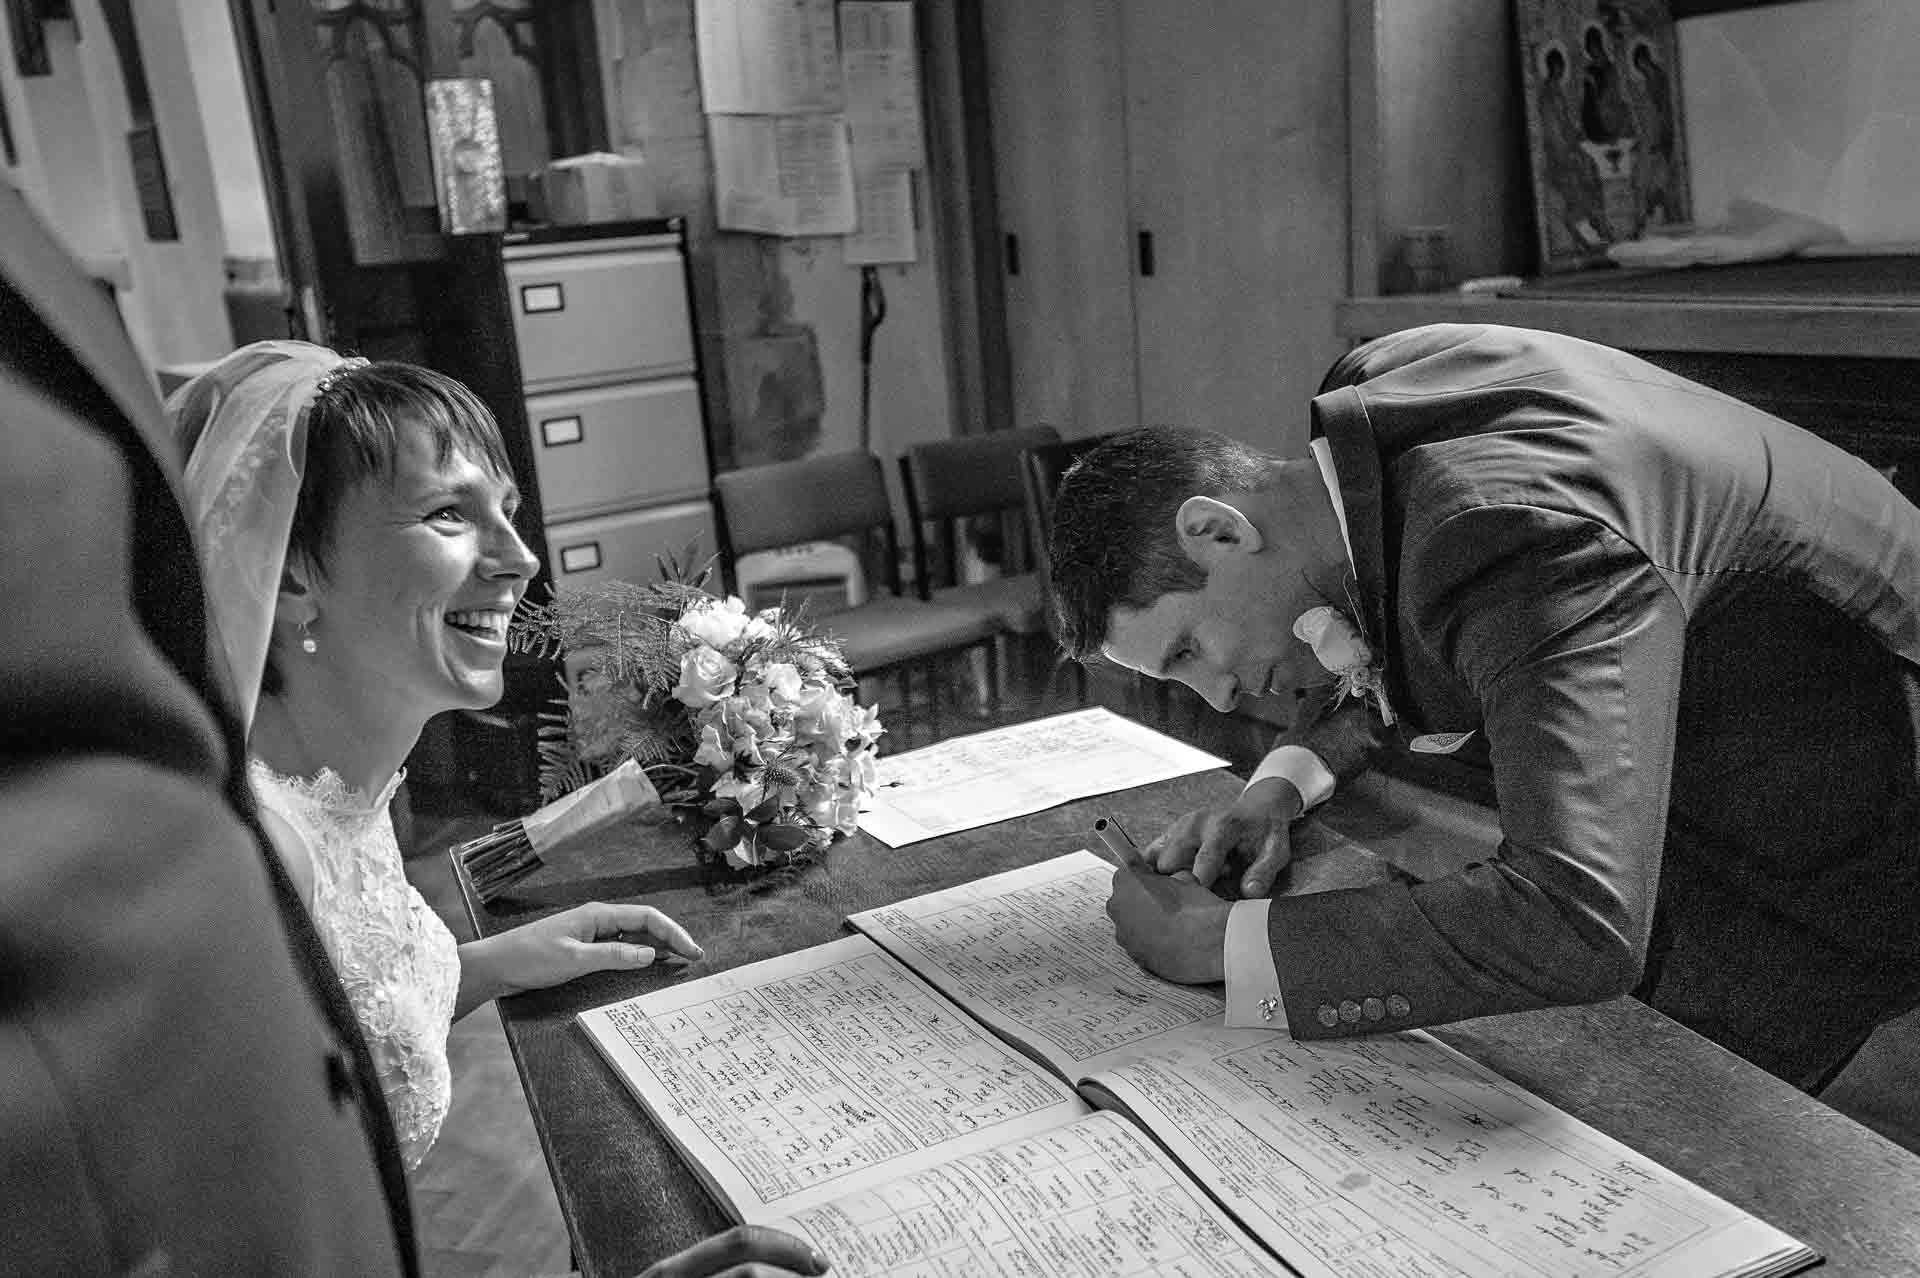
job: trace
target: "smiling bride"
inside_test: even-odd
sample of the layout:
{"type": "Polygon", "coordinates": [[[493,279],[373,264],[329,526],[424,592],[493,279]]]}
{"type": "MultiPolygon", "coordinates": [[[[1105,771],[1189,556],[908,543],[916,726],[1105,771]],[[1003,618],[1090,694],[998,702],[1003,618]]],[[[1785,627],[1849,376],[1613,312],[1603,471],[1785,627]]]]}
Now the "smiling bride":
{"type": "Polygon", "coordinates": [[[198,538],[219,645],[248,735],[249,774],[266,826],[300,889],[371,1046],[411,1171],[434,1142],[451,1100],[446,1048],[449,1023],[497,995],[555,985],[595,970],[647,966],[661,947],[693,959],[703,953],[683,929],[657,910],[636,904],[590,904],[461,946],[406,878],[387,805],[403,778],[402,765],[429,718],[445,710],[489,707],[502,695],[507,623],[539,563],[513,528],[519,498],[498,426],[484,405],[460,383],[415,365],[344,359],[328,349],[291,340],[244,346],[175,392],[168,404],[186,456],[185,497],[198,538]]]}

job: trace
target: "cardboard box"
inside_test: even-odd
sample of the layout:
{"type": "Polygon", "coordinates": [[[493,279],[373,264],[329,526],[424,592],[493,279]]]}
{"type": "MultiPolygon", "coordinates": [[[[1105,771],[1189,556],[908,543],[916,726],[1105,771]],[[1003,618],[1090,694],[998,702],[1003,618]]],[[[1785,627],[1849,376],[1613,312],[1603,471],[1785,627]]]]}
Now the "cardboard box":
{"type": "Polygon", "coordinates": [[[649,170],[639,155],[596,152],[554,161],[545,168],[543,184],[548,219],[554,223],[571,225],[644,219],[659,216],[659,206],[649,170]]]}

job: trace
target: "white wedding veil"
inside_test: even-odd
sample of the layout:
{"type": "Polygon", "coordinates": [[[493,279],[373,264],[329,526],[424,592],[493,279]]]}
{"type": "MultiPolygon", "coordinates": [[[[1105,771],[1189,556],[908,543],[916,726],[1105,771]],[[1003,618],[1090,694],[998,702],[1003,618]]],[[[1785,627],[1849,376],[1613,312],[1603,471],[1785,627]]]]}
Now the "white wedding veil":
{"type": "Polygon", "coordinates": [[[318,345],[292,340],[254,342],[232,353],[170,395],[166,405],[185,458],[184,491],[188,516],[195,530],[213,625],[243,727],[250,729],[270,646],[281,577],[305,464],[309,413],[323,382],[340,369],[366,364],[318,345]]]}

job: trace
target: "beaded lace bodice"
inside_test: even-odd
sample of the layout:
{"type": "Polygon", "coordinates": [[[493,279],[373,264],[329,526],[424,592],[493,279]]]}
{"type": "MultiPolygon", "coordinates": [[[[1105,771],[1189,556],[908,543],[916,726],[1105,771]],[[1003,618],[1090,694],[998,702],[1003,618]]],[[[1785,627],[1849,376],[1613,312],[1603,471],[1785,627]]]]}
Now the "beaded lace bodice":
{"type": "Polygon", "coordinates": [[[446,1044],[461,978],[456,941],[445,925],[407,880],[387,806],[404,773],[396,776],[381,795],[371,801],[327,768],[311,781],[284,776],[252,758],[248,772],[257,797],[307,842],[314,873],[313,917],[319,936],[333,961],[371,1049],[410,1172],[433,1144],[449,1106],[452,1091],[446,1044]]]}

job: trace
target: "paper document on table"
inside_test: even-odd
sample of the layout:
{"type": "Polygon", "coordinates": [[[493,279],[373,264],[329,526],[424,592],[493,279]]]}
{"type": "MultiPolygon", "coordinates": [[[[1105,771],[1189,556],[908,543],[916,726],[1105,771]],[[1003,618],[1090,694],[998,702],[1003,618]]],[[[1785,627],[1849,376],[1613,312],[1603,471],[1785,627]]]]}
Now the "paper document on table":
{"type": "Polygon", "coordinates": [[[1081,851],[849,917],[849,923],[870,936],[977,1019],[1042,1060],[1068,1080],[1076,1080],[1127,1051],[1166,1034],[1185,1035],[1204,1025],[1222,1024],[1225,1006],[1217,987],[1180,986],[1146,972],[1119,947],[1105,910],[1115,867],[1090,851],[1081,851]]]}
{"type": "Polygon", "coordinates": [[[578,1017],[596,1045],[737,1218],[753,1222],[771,1212],[799,1211],[868,1184],[862,1174],[892,1177],[1066,1122],[1089,1111],[1070,1089],[965,1017],[866,937],[855,936],[592,1010],[578,1017]]]}
{"type": "Polygon", "coordinates": [[[1043,810],[1069,801],[1226,766],[1226,761],[1098,707],[966,736],[878,760],[877,790],[859,820],[861,830],[895,847],[1043,810]]]}
{"type": "Polygon", "coordinates": [[[1090,1081],[1089,1094],[1136,1117],[1231,1212],[1306,1278],[1473,1275],[1491,1278],[1584,1278],[1787,1272],[1813,1259],[1795,1240],[1510,1083],[1421,1032],[1334,1043],[1307,1043],[1257,1029],[1223,1029],[1203,1037],[1163,1040],[1090,1081]],[[1728,1268],[1731,1257],[1757,1258],[1728,1268]]]}
{"type": "Polygon", "coordinates": [[[811,1241],[832,1263],[835,1278],[873,1278],[905,1272],[978,1276],[1093,1274],[1287,1278],[1291,1271],[1266,1255],[1144,1135],[1121,1118],[1095,1113],[1069,1125],[891,1182],[886,1187],[843,1197],[828,1205],[765,1222],[811,1241]]]}

